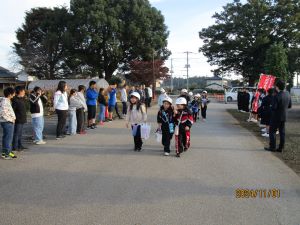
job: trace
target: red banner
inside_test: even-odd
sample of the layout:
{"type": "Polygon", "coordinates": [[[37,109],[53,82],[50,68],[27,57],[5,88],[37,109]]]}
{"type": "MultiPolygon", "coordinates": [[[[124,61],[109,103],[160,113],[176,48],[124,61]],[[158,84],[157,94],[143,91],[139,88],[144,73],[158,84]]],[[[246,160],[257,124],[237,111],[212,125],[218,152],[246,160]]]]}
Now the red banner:
{"type": "Polygon", "coordinates": [[[265,89],[263,90],[267,91],[271,88],[272,88],[275,82],[276,77],[275,76],[262,74],[260,77],[259,84],[258,82],[257,90],[255,94],[255,98],[253,102],[252,109],[253,112],[257,112],[259,107],[259,102],[260,92],[259,94],[258,89],[265,89]]]}

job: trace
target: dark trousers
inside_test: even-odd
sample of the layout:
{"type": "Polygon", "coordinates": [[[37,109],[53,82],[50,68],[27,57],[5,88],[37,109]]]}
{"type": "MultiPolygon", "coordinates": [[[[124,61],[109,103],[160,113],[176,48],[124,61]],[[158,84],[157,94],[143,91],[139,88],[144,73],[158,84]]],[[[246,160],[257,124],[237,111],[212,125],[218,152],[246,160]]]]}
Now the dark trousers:
{"type": "Polygon", "coordinates": [[[115,110],[118,117],[121,118],[120,113],[119,115],[118,103],[116,103],[115,106],[115,110]]]}
{"type": "Polygon", "coordinates": [[[122,114],[125,115],[127,114],[127,102],[122,102],[122,114]]]}
{"type": "Polygon", "coordinates": [[[185,148],[186,150],[187,148],[187,138],[186,131],[183,129],[179,129],[179,134],[176,138],[176,154],[179,154],[183,152],[185,148]]]}
{"type": "Polygon", "coordinates": [[[171,140],[173,135],[171,134],[169,134],[171,133],[167,131],[163,131],[162,134],[162,144],[164,147],[164,152],[170,153],[170,146],[171,140]]]}
{"type": "MultiPolygon", "coordinates": [[[[137,149],[142,148],[143,142],[142,143],[141,132],[141,128],[140,124],[137,128],[136,135],[135,133],[134,139],[135,149],[137,149]]],[[[132,128],[133,130],[133,127],[132,128]]]]}
{"type": "Polygon", "coordinates": [[[77,124],[77,133],[79,133],[83,131],[84,129],[84,123],[85,119],[84,118],[85,114],[84,112],[84,108],[81,108],[76,110],[77,124]]]}
{"type": "Polygon", "coordinates": [[[283,122],[275,122],[277,123],[271,122],[269,132],[270,145],[270,149],[276,149],[276,134],[278,128],[280,136],[280,141],[279,148],[281,151],[284,147],[285,143],[285,122],[281,121],[283,122]]]}
{"type": "Polygon", "coordinates": [[[148,97],[150,98],[146,98],[145,101],[147,107],[151,107],[152,97],[148,97]]]}
{"type": "Polygon", "coordinates": [[[201,107],[201,115],[203,119],[206,119],[206,116],[207,106],[203,106],[205,107],[201,107]]]}
{"type": "Polygon", "coordinates": [[[199,112],[193,112],[193,119],[195,123],[197,121],[198,113],[199,112]]]}
{"type": "Polygon", "coordinates": [[[14,133],[12,145],[13,150],[17,150],[23,147],[22,142],[22,138],[23,128],[24,124],[16,123],[14,127],[14,133]]]}
{"type": "Polygon", "coordinates": [[[58,120],[56,132],[56,136],[58,137],[63,135],[65,131],[66,122],[67,118],[68,110],[60,110],[56,109],[57,116],[58,120]]]}
{"type": "Polygon", "coordinates": [[[2,151],[5,155],[9,155],[12,149],[12,145],[14,130],[14,124],[10,122],[1,122],[2,130],[3,128],[2,145],[2,151]]]}

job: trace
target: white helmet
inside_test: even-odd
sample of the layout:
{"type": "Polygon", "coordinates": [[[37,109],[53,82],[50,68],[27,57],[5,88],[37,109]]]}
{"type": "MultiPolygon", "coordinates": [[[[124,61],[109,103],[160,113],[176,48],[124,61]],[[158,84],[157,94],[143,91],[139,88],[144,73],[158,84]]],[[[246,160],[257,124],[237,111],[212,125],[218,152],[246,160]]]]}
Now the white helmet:
{"type": "Polygon", "coordinates": [[[165,89],[163,88],[161,88],[160,92],[161,90],[161,93],[166,93],[165,89]]]}
{"type": "Polygon", "coordinates": [[[140,94],[137,92],[133,92],[129,95],[132,96],[133,96],[139,99],[140,101],[140,94]]]}
{"type": "Polygon", "coordinates": [[[182,89],[181,92],[184,93],[188,93],[188,90],[186,89],[182,89]]]}
{"type": "Polygon", "coordinates": [[[176,99],[176,105],[187,105],[187,102],[186,98],[182,97],[180,97],[176,99]]]}
{"type": "Polygon", "coordinates": [[[173,102],[171,98],[167,96],[168,97],[163,98],[162,102],[166,101],[170,103],[171,105],[173,102]]]}
{"type": "Polygon", "coordinates": [[[207,94],[207,91],[203,91],[202,93],[207,94]]]}
{"type": "Polygon", "coordinates": [[[195,97],[200,98],[201,96],[198,92],[195,96],[195,97]]]}
{"type": "Polygon", "coordinates": [[[189,94],[188,92],[189,96],[193,96],[193,92],[189,92],[189,94]]]}

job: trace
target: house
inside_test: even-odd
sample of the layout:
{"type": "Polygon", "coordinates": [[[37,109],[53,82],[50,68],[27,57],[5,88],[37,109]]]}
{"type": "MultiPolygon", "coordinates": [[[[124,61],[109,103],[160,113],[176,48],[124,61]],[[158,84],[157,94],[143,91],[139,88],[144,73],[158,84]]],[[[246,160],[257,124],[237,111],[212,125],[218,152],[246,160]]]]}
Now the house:
{"type": "Polygon", "coordinates": [[[217,90],[225,90],[223,89],[227,87],[230,86],[230,81],[229,81],[218,76],[216,76],[212,77],[206,78],[206,87],[205,87],[206,89],[217,90]]]}
{"type": "Polygon", "coordinates": [[[3,90],[8,87],[12,86],[21,85],[25,85],[25,83],[20,81],[18,81],[17,76],[18,75],[0,66],[0,96],[3,96],[3,90]]]}

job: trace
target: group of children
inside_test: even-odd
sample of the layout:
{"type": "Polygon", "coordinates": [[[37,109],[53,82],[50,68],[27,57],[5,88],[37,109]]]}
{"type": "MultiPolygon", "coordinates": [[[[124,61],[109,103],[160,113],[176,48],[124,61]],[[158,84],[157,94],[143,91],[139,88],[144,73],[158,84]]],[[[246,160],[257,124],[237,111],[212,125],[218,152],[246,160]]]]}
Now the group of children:
{"type": "MultiPolygon", "coordinates": [[[[174,108],[173,104],[173,100],[169,97],[164,89],[161,89],[161,94],[158,99],[159,110],[157,116],[158,127],[156,132],[162,133],[162,144],[164,147],[164,156],[170,156],[170,147],[173,136],[175,136],[176,157],[180,157],[182,153],[188,150],[190,146],[190,133],[193,123],[196,122],[200,107],[204,121],[206,117],[207,104],[209,103],[206,90],[201,94],[196,94],[192,100],[185,88],[176,100],[174,108]]],[[[134,151],[141,151],[143,143],[141,136],[141,124],[146,123],[147,119],[146,109],[141,102],[141,95],[137,92],[132,92],[130,95],[129,105],[126,120],[126,125],[128,129],[131,126],[135,146],[134,151]]]]}

